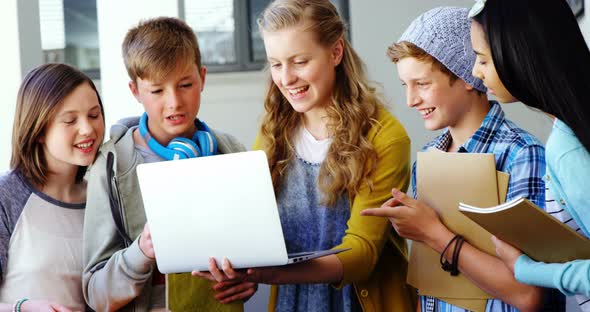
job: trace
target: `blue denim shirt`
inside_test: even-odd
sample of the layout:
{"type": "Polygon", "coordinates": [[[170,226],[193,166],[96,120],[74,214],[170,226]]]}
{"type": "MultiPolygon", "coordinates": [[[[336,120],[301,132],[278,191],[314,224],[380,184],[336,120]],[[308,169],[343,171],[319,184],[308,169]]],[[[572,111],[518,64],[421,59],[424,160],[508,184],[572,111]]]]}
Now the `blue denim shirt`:
{"type": "MultiPolygon", "coordinates": [[[[347,222],[350,217],[350,201],[348,195],[341,196],[332,208],[321,203],[323,194],[317,186],[317,181],[321,164],[312,164],[296,156],[289,165],[286,176],[277,194],[278,207],[287,250],[290,253],[329,249],[341,243],[347,227],[347,222]]],[[[323,312],[336,311],[349,312],[360,311],[360,307],[351,284],[337,289],[328,284],[287,284],[278,286],[277,303],[275,307],[276,311],[287,312],[323,312]]]]}

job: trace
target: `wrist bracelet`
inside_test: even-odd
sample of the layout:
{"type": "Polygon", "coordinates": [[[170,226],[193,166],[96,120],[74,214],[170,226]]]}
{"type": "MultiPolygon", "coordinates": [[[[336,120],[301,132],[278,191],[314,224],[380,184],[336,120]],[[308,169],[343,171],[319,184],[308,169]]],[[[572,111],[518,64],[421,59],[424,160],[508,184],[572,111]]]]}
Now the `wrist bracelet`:
{"type": "Polygon", "coordinates": [[[452,268],[449,273],[453,276],[457,276],[459,273],[458,265],[459,261],[459,254],[465,239],[461,236],[460,235],[455,244],[453,252],[452,263],[452,268]]]}
{"type": "Polygon", "coordinates": [[[440,257],[440,263],[443,270],[450,273],[453,267],[452,264],[447,261],[444,256],[447,251],[452,244],[461,237],[461,236],[457,234],[449,241],[443,250],[440,257]]]}
{"type": "Polygon", "coordinates": [[[21,312],[21,307],[24,302],[28,300],[27,298],[23,298],[18,300],[17,300],[14,306],[13,312],[21,312]]]}

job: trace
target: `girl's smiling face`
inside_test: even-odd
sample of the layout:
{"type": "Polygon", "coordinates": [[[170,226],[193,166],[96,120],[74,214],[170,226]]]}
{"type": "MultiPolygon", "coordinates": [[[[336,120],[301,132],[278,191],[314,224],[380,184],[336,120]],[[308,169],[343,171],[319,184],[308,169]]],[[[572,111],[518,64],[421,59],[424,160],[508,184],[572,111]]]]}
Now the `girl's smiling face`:
{"type": "Polygon", "coordinates": [[[481,25],[473,20],[471,23],[471,40],[473,48],[477,56],[472,72],[473,76],[481,79],[487,88],[489,93],[495,96],[498,101],[504,103],[509,103],[518,101],[506,88],[500,79],[497,72],[493,61],[490,47],[485,33],[481,25]]]}
{"type": "Polygon", "coordinates": [[[271,73],[272,79],[296,112],[305,113],[324,108],[331,104],[331,98],[336,79],[336,67],[342,59],[343,48],[342,41],[338,40],[332,47],[325,47],[318,43],[314,33],[306,30],[304,26],[295,26],[276,31],[263,32],[263,38],[271,73]]]}

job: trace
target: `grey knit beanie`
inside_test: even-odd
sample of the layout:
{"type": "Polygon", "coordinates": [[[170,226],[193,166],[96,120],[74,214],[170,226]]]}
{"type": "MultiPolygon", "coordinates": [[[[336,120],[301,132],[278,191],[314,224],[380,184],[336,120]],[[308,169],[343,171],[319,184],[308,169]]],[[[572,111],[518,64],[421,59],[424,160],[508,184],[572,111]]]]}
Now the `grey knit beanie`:
{"type": "Polygon", "coordinates": [[[471,44],[470,35],[470,20],[468,17],[468,9],[464,8],[448,7],[438,7],[430,10],[424,13],[414,20],[397,42],[406,41],[412,43],[422,49],[440,62],[453,73],[479,91],[486,92],[486,88],[481,80],[472,76],[472,70],[475,62],[476,56],[471,44]]]}

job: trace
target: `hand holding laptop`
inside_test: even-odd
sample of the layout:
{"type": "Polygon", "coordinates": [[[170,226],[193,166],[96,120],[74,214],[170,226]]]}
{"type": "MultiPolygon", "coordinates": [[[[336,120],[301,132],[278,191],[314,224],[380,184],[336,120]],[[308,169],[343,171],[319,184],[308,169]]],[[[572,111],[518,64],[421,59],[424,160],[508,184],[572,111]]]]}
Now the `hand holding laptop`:
{"type": "Polygon", "coordinates": [[[260,267],[236,270],[230,260],[225,258],[220,262],[221,268],[215,258],[209,258],[208,272],[200,271],[193,271],[192,274],[221,284],[238,281],[244,281],[278,285],[283,284],[316,283],[335,283],[341,281],[343,272],[342,264],[334,252],[344,251],[340,249],[335,249],[326,252],[333,252],[331,254],[288,265],[260,267]]]}
{"type": "Polygon", "coordinates": [[[217,283],[213,286],[213,290],[217,293],[214,297],[222,303],[231,302],[238,299],[251,297],[256,292],[258,283],[265,283],[269,284],[273,280],[273,276],[279,274],[280,268],[272,266],[268,267],[254,268],[234,270],[227,258],[224,258],[222,262],[222,269],[218,268],[215,258],[209,258],[209,272],[192,271],[192,275],[207,279],[217,283]]]}
{"type": "Polygon", "coordinates": [[[148,223],[146,223],[142,232],[140,236],[139,245],[140,249],[145,256],[151,259],[155,259],[155,255],[154,250],[151,234],[148,223]]]}
{"type": "Polygon", "coordinates": [[[275,266],[243,269],[235,270],[228,259],[224,258],[222,261],[222,266],[220,269],[217,265],[216,259],[210,257],[209,262],[209,272],[201,271],[193,271],[191,275],[201,277],[211,281],[215,281],[220,283],[238,281],[245,281],[259,283],[264,283],[271,284],[275,276],[279,274],[280,268],[275,266]]]}
{"type": "Polygon", "coordinates": [[[226,282],[217,283],[213,286],[213,290],[217,293],[213,297],[220,302],[225,304],[230,303],[236,300],[242,300],[245,302],[257,291],[258,287],[258,283],[245,282],[237,281],[230,281],[226,282]]]}

